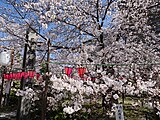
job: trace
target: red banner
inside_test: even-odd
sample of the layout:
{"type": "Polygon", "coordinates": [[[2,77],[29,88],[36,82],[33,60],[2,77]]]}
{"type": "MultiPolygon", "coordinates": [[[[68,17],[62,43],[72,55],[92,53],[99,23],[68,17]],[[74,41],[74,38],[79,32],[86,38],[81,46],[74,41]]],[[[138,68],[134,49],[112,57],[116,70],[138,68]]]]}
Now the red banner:
{"type": "Polygon", "coordinates": [[[4,74],[4,79],[11,80],[11,79],[15,80],[19,80],[23,78],[22,77],[26,78],[24,79],[29,78],[34,78],[35,75],[36,77],[37,81],[40,76],[40,74],[35,72],[36,71],[29,71],[27,72],[22,72],[12,73],[8,73],[4,74]]]}

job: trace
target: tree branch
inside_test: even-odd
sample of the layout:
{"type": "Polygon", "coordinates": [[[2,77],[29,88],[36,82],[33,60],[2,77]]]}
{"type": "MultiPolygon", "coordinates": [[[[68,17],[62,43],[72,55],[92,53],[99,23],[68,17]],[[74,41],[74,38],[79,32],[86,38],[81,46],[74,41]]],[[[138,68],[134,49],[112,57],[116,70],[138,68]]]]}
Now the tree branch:
{"type": "Polygon", "coordinates": [[[113,1],[112,0],[110,1],[108,0],[107,8],[105,10],[104,16],[103,16],[101,24],[101,27],[103,27],[104,21],[106,17],[108,10],[113,1]]]}
{"type": "Polygon", "coordinates": [[[88,33],[90,32],[84,30],[80,28],[80,26],[75,25],[65,21],[66,20],[62,20],[58,18],[56,18],[58,22],[59,21],[64,22],[66,24],[73,26],[78,29],[89,35],[93,37],[95,37],[92,33],[88,33]]]}
{"type": "Polygon", "coordinates": [[[31,30],[35,31],[34,32],[45,40],[47,41],[48,39],[35,30],[35,29],[30,26],[30,25],[25,19],[22,15],[14,5],[14,4],[11,3],[11,4],[16,11],[25,22],[31,30]]]}
{"type": "Polygon", "coordinates": [[[99,21],[99,0],[97,0],[96,6],[97,10],[96,12],[97,16],[96,18],[97,18],[98,27],[99,31],[101,28],[99,21]]]}

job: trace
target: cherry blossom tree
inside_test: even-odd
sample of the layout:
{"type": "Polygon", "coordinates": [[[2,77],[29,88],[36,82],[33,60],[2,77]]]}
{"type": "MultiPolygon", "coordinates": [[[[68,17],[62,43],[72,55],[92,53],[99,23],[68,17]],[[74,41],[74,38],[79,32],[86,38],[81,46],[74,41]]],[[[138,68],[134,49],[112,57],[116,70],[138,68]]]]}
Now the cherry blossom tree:
{"type": "MultiPolygon", "coordinates": [[[[32,1],[28,0],[24,1],[13,0],[8,0],[3,3],[10,6],[10,8],[4,6],[2,9],[0,18],[1,28],[1,32],[5,33],[5,40],[9,38],[12,40],[11,43],[20,43],[13,45],[15,48],[24,46],[26,40],[25,35],[28,27],[39,35],[39,41],[44,44],[39,49],[46,51],[46,41],[51,39],[51,52],[53,55],[51,59],[55,61],[64,62],[75,63],[75,67],[81,65],[87,68],[86,76],[88,81],[80,81],[80,78],[74,80],[73,78],[52,76],[50,79],[50,83],[48,92],[49,96],[47,97],[48,103],[48,111],[54,111],[58,109],[58,107],[62,107],[64,113],[72,114],[82,109],[82,106],[88,103],[88,96],[90,101],[92,100],[91,96],[96,99],[96,105],[101,101],[102,107],[106,109],[109,114],[114,103],[117,103],[117,99],[124,93],[127,95],[132,96],[155,98],[159,98],[159,61],[160,57],[159,48],[159,35],[155,30],[154,24],[150,22],[150,7],[153,5],[157,6],[159,3],[155,1],[145,0],[147,1],[125,0],[46,0],[32,1]],[[95,81],[91,81],[91,77],[96,76],[95,81]],[[57,103],[63,103],[61,104],[57,106],[57,103]]],[[[26,91],[19,91],[27,95],[30,91],[34,92],[29,97],[24,99],[34,102],[40,98],[36,97],[41,94],[41,90],[35,89],[34,91],[26,88],[26,91]]],[[[65,66],[51,65],[51,72],[60,71],[65,66]]],[[[159,100],[154,99],[157,109],[159,109],[159,100]]],[[[39,86],[44,87],[44,82],[42,81],[39,86]]],[[[40,51],[37,55],[41,55],[40,51]]]]}

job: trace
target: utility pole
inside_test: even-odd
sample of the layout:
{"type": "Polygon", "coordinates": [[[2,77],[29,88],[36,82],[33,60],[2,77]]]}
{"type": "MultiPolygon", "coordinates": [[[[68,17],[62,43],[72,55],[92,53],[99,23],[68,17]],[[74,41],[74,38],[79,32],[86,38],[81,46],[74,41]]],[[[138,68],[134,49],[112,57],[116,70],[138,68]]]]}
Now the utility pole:
{"type": "Polygon", "coordinates": [[[46,75],[45,86],[43,93],[42,100],[43,104],[42,102],[42,113],[41,120],[45,120],[46,116],[47,108],[47,98],[48,86],[50,77],[49,74],[49,69],[50,55],[50,44],[51,46],[50,40],[48,40],[47,45],[48,45],[47,52],[47,56],[46,69],[46,73],[49,75],[46,75]]]}
{"type": "Polygon", "coordinates": [[[33,70],[34,68],[34,66],[36,62],[36,47],[37,43],[36,45],[38,39],[38,35],[35,33],[36,32],[30,29],[28,36],[28,40],[30,41],[28,41],[30,45],[28,47],[28,52],[27,53],[28,57],[27,60],[28,58],[27,65],[28,68],[33,70]]]}
{"type": "MultiPolygon", "coordinates": [[[[26,35],[26,40],[24,50],[23,61],[22,68],[22,72],[25,72],[26,66],[26,61],[27,53],[28,39],[29,30],[27,30],[26,35]]],[[[19,96],[18,102],[18,106],[17,111],[16,120],[23,120],[22,109],[21,110],[22,106],[22,96],[19,96]]],[[[20,83],[20,90],[24,90],[25,82],[25,80],[23,76],[20,83]]]]}

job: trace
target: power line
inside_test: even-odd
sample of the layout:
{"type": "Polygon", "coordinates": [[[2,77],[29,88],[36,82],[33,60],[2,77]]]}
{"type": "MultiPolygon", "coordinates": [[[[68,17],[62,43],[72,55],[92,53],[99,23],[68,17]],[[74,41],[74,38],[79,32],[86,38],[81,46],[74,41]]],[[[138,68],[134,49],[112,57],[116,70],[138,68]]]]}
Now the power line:
{"type": "Polygon", "coordinates": [[[89,64],[85,63],[87,64],[79,63],[80,64],[76,63],[62,62],[49,62],[52,64],[58,64],[71,65],[89,65],[102,66],[124,66],[137,65],[160,65],[160,63],[127,63],[129,64],[125,63],[112,63],[100,64],[96,63],[98,64],[94,63],[96,64],[91,63],[93,64],[89,64]]]}
{"type": "MultiPolygon", "coordinates": [[[[123,63],[114,63],[100,64],[95,64],[97,63],[93,64],[87,64],[79,63],[81,64],[76,63],[66,62],[49,62],[50,64],[61,65],[77,65],[84,66],[82,65],[86,66],[84,65],[93,66],[109,66],[107,67],[112,66],[129,66],[134,65],[132,66],[136,65],[140,66],[149,65],[158,65],[156,66],[160,65],[160,63],[129,63],[131,64],[123,63]]],[[[21,70],[25,70],[21,68],[11,68],[13,69],[8,71],[13,72],[15,72],[17,69],[17,71],[21,70]]],[[[33,69],[25,68],[26,71],[34,70],[36,69],[33,69]]],[[[34,66],[37,67],[42,65],[36,65],[38,66],[34,66]]],[[[46,61],[45,63],[47,63],[46,61]]],[[[1,73],[1,69],[0,71],[1,73]]]]}

